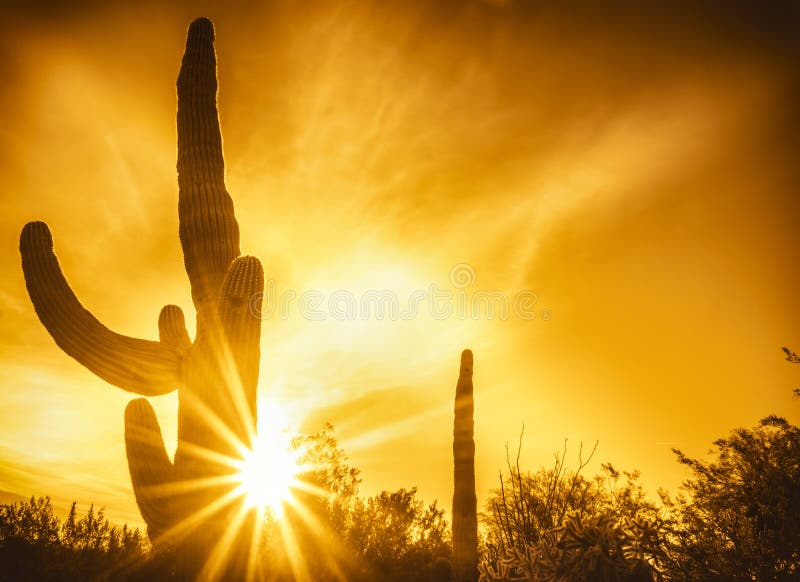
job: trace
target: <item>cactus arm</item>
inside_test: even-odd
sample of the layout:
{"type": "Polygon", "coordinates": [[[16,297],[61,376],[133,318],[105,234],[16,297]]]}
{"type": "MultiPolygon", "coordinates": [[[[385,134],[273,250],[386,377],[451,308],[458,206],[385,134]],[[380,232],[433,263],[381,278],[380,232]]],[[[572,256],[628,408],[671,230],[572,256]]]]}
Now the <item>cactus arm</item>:
{"type": "MultiPolygon", "coordinates": [[[[255,294],[264,291],[264,272],[258,259],[247,256],[238,258],[232,262],[222,286],[213,327],[202,339],[200,353],[207,349],[214,361],[210,364],[214,371],[212,375],[219,379],[201,397],[216,413],[242,445],[249,446],[256,429],[256,397],[260,356],[261,318],[250,310],[250,301],[255,294]]],[[[229,454],[238,454],[235,450],[229,454]]]]}
{"type": "Polygon", "coordinates": [[[30,222],[23,228],[20,241],[20,250],[27,289],[39,318],[60,348],[102,379],[123,389],[143,395],[158,395],[168,393],[178,386],[178,352],[172,347],[156,342],[132,338],[115,333],[107,328],[82,306],[64,277],[53,249],[53,240],[49,229],[44,222],[30,222]]]}
{"type": "Polygon", "coordinates": [[[147,400],[141,398],[130,401],[125,410],[125,434],[126,452],[135,496],[143,517],[148,527],[148,534],[151,540],[155,540],[172,526],[174,517],[164,492],[165,487],[171,480],[173,466],[168,457],[164,446],[159,425],[154,412],[147,400]]]}
{"type": "Polygon", "coordinates": [[[230,354],[229,363],[233,364],[234,382],[228,384],[233,410],[231,427],[244,444],[251,445],[250,440],[256,429],[256,405],[260,358],[260,342],[261,320],[259,314],[252,311],[251,301],[256,294],[263,292],[264,284],[263,268],[259,260],[251,256],[244,256],[234,260],[227,274],[223,285],[218,309],[219,321],[225,345],[215,352],[219,354],[230,354]]]}
{"type": "Polygon", "coordinates": [[[161,311],[159,315],[158,325],[159,331],[159,338],[162,343],[171,347],[177,350],[179,354],[184,354],[191,346],[191,341],[188,332],[186,331],[184,315],[180,307],[173,305],[166,305],[161,311]]]}
{"type": "Polygon", "coordinates": [[[256,430],[257,385],[259,369],[261,319],[249,309],[252,297],[263,290],[263,268],[255,257],[246,256],[235,259],[232,263],[220,292],[220,299],[216,309],[195,341],[185,366],[184,385],[179,395],[178,445],[175,458],[180,480],[200,478],[229,471],[229,467],[200,466],[192,453],[192,446],[198,446],[237,459],[243,447],[249,447],[256,430]]]}
{"type": "Polygon", "coordinates": [[[220,324],[228,349],[232,354],[248,399],[251,403],[255,402],[257,381],[259,372],[261,319],[258,313],[252,311],[251,300],[264,290],[264,275],[262,265],[256,257],[244,256],[233,261],[226,277],[222,290],[218,309],[220,324]]]}
{"type": "Polygon", "coordinates": [[[453,520],[452,527],[453,549],[453,582],[475,582],[478,576],[477,563],[477,502],[475,480],[474,457],[475,453],[474,432],[473,369],[473,353],[469,350],[462,351],[459,378],[457,383],[454,410],[454,439],[453,444],[454,472],[453,520]]]}
{"type": "Polygon", "coordinates": [[[216,102],[217,87],[213,24],[207,18],[199,18],[190,25],[182,64],[177,83],[178,101],[177,128],[178,132],[179,232],[184,254],[184,264],[191,283],[193,300],[198,312],[198,329],[202,328],[205,320],[217,306],[217,296],[231,261],[239,255],[239,229],[234,213],[233,202],[225,187],[222,142],[216,102]]]}

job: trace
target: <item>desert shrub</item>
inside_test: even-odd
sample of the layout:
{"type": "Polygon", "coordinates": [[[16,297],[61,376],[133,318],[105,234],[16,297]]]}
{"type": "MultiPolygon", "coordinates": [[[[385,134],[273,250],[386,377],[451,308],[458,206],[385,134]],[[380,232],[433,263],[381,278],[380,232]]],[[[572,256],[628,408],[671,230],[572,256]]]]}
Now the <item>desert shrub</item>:
{"type": "Polygon", "coordinates": [[[66,519],[62,522],[56,515],[49,497],[32,498],[28,501],[0,505],[0,580],[76,580],[96,577],[128,579],[134,577],[134,570],[146,561],[147,544],[139,530],[112,525],[105,517],[103,510],[96,511],[92,505],[86,515],[79,517],[74,502],[66,519]]]}
{"type": "Polygon", "coordinates": [[[601,464],[601,473],[590,478],[582,474],[594,454],[596,447],[584,459],[582,446],[578,454],[578,465],[574,471],[566,468],[567,442],[556,456],[552,468],[540,468],[537,472],[523,471],[519,464],[519,453],[513,463],[507,455],[507,473],[500,475],[500,486],[490,492],[482,518],[485,545],[498,551],[515,548],[523,552],[563,525],[568,515],[595,516],[610,515],[615,521],[647,519],[654,521],[659,517],[659,508],[648,499],[639,482],[639,471],[619,471],[610,463],[601,464]]]}
{"type": "Polygon", "coordinates": [[[620,522],[608,513],[586,517],[574,513],[567,516],[562,526],[542,536],[538,542],[521,550],[515,547],[505,549],[482,560],[479,566],[481,582],[527,581],[536,582],[650,582],[662,579],[653,564],[660,560],[661,533],[658,524],[644,520],[620,522]]]}
{"type": "Polygon", "coordinates": [[[601,464],[601,473],[590,478],[582,474],[595,452],[596,445],[585,458],[580,448],[576,470],[566,468],[567,442],[556,456],[553,466],[533,472],[521,470],[518,451],[515,461],[507,454],[507,474],[500,474],[500,486],[490,492],[482,518],[484,528],[480,568],[483,582],[505,580],[554,581],[575,582],[597,580],[631,581],[652,580],[658,577],[666,525],[660,508],[648,499],[640,484],[638,471],[619,471],[610,463],[601,464]]]}
{"type": "Polygon", "coordinates": [[[346,579],[353,581],[391,580],[414,582],[443,582],[449,580],[450,532],[443,510],[435,503],[427,505],[419,499],[416,488],[385,491],[371,497],[359,496],[359,471],[351,465],[344,451],[339,447],[333,427],[329,424],[316,434],[298,436],[292,444],[302,452],[299,464],[307,469],[298,477],[299,483],[293,493],[293,501],[287,504],[281,520],[267,514],[263,533],[260,565],[265,579],[278,581],[289,580],[305,575],[318,582],[346,579]]]}
{"type": "Polygon", "coordinates": [[[367,572],[372,576],[378,575],[381,580],[416,581],[442,579],[450,553],[449,526],[444,516],[444,510],[438,508],[436,503],[427,506],[417,498],[416,487],[409,490],[403,489],[392,492],[384,491],[374,497],[354,500],[343,536],[347,545],[358,553],[368,565],[367,572]]]}
{"type": "Polygon", "coordinates": [[[678,461],[690,470],[692,476],[684,483],[682,492],[676,499],[664,498],[672,514],[673,529],[668,549],[671,557],[668,567],[669,579],[689,582],[698,581],[787,581],[800,579],[800,440],[800,428],[779,417],[765,417],[754,429],[736,429],[727,437],[715,441],[711,460],[694,459],[675,449],[678,461]]]}

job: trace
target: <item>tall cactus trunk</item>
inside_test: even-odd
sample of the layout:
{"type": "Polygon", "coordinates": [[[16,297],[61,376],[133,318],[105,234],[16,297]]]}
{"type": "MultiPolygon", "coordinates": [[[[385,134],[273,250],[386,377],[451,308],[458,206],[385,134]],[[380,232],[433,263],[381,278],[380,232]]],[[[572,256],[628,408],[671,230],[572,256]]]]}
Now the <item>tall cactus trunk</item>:
{"type": "Polygon", "coordinates": [[[255,517],[243,510],[241,495],[237,496],[233,469],[244,448],[251,446],[256,431],[256,390],[259,372],[261,320],[250,311],[250,300],[263,290],[263,270],[257,258],[239,256],[239,231],[231,199],[225,187],[222,142],[216,104],[217,86],[213,23],[202,17],[190,25],[178,83],[178,168],[180,237],[197,317],[197,333],[193,343],[185,328],[183,312],[176,306],[164,306],[158,320],[159,342],[126,337],[108,329],[80,304],[60,269],[49,228],[42,222],[27,223],[21,234],[20,249],[27,288],[38,316],[60,348],[101,378],[121,388],[148,397],[178,389],[178,447],[173,461],[166,453],[157,419],[149,402],[142,398],[131,401],[125,412],[126,449],[134,492],[152,542],[177,547],[177,575],[182,580],[221,578],[228,580],[243,579],[250,539],[246,527],[255,517]]]}
{"type": "Polygon", "coordinates": [[[473,368],[473,353],[469,350],[463,350],[461,357],[460,373],[456,389],[454,412],[453,450],[454,466],[454,490],[452,514],[452,531],[453,557],[452,578],[453,582],[476,582],[478,577],[477,536],[477,504],[474,460],[475,454],[474,431],[473,368]]]}

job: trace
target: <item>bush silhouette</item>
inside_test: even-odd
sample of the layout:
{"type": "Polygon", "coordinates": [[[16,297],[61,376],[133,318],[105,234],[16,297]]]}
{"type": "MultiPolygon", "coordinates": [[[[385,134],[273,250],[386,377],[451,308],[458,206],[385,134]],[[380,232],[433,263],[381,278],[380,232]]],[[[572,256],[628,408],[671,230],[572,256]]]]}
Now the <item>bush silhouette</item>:
{"type": "Polygon", "coordinates": [[[268,513],[265,519],[264,542],[260,558],[260,572],[266,580],[294,580],[294,574],[291,554],[293,549],[302,559],[301,567],[316,581],[338,580],[365,581],[375,580],[421,582],[450,581],[450,545],[449,526],[442,510],[434,503],[427,505],[418,497],[416,488],[383,491],[372,497],[359,496],[359,470],[351,466],[345,453],[339,446],[332,426],[328,423],[318,433],[296,437],[294,445],[303,451],[299,464],[311,468],[297,477],[301,484],[294,491],[294,502],[286,504],[282,523],[268,513]],[[282,526],[292,531],[290,541],[281,531],[282,526]]]}
{"type": "MultiPolygon", "coordinates": [[[[752,429],[735,429],[728,437],[715,441],[711,460],[693,459],[676,450],[678,461],[692,472],[678,498],[663,497],[663,507],[648,499],[638,481],[638,472],[622,472],[604,463],[601,473],[590,478],[582,475],[586,460],[573,471],[566,468],[562,451],[553,467],[530,473],[511,463],[500,488],[490,494],[483,517],[481,581],[629,582],[660,581],[690,582],[711,581],[792,581],[800,576],[800,524],[800,428],[772,415],[752,429]]],[[[359,495],[359,474],[338,444],[333,427],[327,424],[320,432],[295,439],[311,469],[298,477],[303,484],[296,493],[306,513],[286,509],[283,525],[273,516],[265,516],[255,579],[278,582],[293,580],[292,556],[280,528],[290,525],[303,568],[313,580],[440,582],[450,580],[451,541],[444,513],[436,504],[424,504],[413,487],[383,492],[366,498],[359,495]]],[[[138,530],[112,525],[99,509],[79,515],[75,503],[64,521],[57,518],[49,498],[33,498],[28,501],[0,506],[0,580],[167,580],[175,577],[175,555],[153,550],[138,530]]]]}
{"type": "Polygon", "coordinates": [[[112,525],[106,518],[102,509],[96,512],[92,505],[85,516],[78,516],[75,502],[63,523],[56,515],[49,497],[32,498],[28,501],[0,506],[0,580],[77,580],[98,577],[129,579],[134,577],[133,569],[142,568],[146,561],[148,548],[144,537],[139,530],[112,525]]]}
{"type": "Polygon", "coordinates": [[[736,429],[727,437],[715,441],[712,460],[707,461],[692,458],[675,449],[678,460],[690,470],[691,476],[683,486],[684,494],[668,502],[675,524],[669,553],[675,558],[670,562],[668,572],[673,579],[692,581],[784,581],[800,579],[800,452],[800,428],[777,416],[768,416],[752,429],[736,429]]]}
{"type": "Polygon", "coordinates": [[[480,566],[482,582],[510,580],[589,582],[615,581],[635,582],[653,580],[658,573],[654,566],[661,558],[663,535],[658,507],[648,499],[638,481],[640,473],[619,471],[609,463],[603,464],[601,473],[589,479],[581,474],[594,455],[595,449],[584,460],[581,449],[576,470],[566,469],[567,443],[556,456],[552,468],[543,468],[534,473],[521,470],[518,455],[514,463],[507,457],[508,473],[500,476],[500,487],[490,493],[483,516],[484,530],[483,558],[480,566]]]}

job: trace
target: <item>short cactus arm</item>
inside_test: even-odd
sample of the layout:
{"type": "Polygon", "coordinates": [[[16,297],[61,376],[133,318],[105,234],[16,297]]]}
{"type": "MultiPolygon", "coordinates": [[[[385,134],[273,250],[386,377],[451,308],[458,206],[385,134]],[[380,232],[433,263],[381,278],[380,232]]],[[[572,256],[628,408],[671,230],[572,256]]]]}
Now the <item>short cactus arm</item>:
{"type": "Polygon", "coordinates": [[[125,434],[126,450],[135,496],[143,517],[148,526],[148,534],[151,540],[155,540],[173,525],[174,515],[169,505],[167,486],[172,478],[172,464],[167,455],[163,442],[159,425],[152,407],[145,399],[135,399],[128,404],[125,411],[125,434]]]}
{"type": "Polygon", "coordinates": [[[213,24],[207,18],[199,18],[191,24],[188,32],[185,52],[177,83],[178,99],[178,162],[180,239],[183,247],[185,267],[191,283],[193,299],[198,312],[198,328],[202,328],[205,320],[216,307],[218,294],[231,261],[239,255],[239,229],[234,213],[232,200],[225,187],[222,140],[217,110],[217,87],[213,24]]]}
{"type": "Polygon", "coordinates": [[[159,331],[159,338],[162,343],[178,350],[179,353],[185,353],[191,346],[191,341],[188,332],[186,331],[184,314],[180,307],[173,305],[167,305],[160,311],[158,323],[159,331]]]}
{"type": "Polygon", "coordinates": [[[143,395],[156,395],[168,393],[178,386],[179,361],[177,349],[161,343],[132,338],[118,334],[108,329],[81,305],[65,278],[53,249],[53,240],[49,229],[44,222],[30,222],[23,229],[20,241],[22,265],[29,294],[39,318],[59,347],[102,379],[123,389],[143,395]]]}

